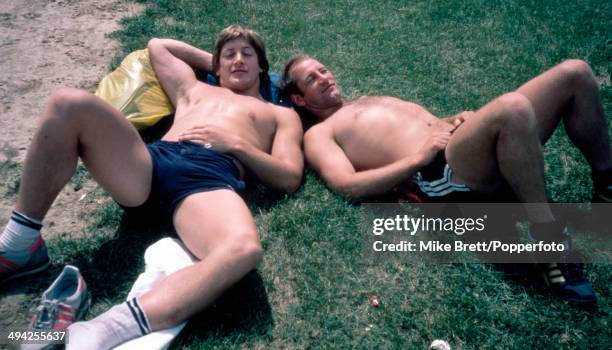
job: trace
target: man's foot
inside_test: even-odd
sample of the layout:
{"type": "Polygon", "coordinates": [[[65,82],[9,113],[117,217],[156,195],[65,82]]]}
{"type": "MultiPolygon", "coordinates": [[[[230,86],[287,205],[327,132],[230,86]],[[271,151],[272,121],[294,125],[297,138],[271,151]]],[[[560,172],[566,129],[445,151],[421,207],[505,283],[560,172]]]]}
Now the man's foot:
{"type": "MultiPolygon", "coordinates": [[[[42,299],[40,303],[33,312],[30,325],[30,330],[36,331],[49,330],[65,330],[74,322],[82,318],[90,307],[90,300],[85,281],[76,267],[67,265],[58,277],[42,295],[42,299]]],[[[38,349],[51,349],[57,346],[57,344],[28,344],[21,347],[24,349],[31,350],[38,349]]]]}
{"type": "Polygon", "coordinates": [[[40,236],[29,248],[23,251],[14,252],[12,251],[0,251],[0,284],[16,278],[40,272],[48,268],[49,264],[49,259],[46,246],[44,241],[40,236]]]}
{"type": "Polygon", "coordinates": [[[546,282],[552,290],[562,298],[572,304],[584,306],[591,305],[595,305],[597,301],[597,297],[590,283],[583,274],[583,265],[580,263],[549,263],[540,265],[546,282]]]}

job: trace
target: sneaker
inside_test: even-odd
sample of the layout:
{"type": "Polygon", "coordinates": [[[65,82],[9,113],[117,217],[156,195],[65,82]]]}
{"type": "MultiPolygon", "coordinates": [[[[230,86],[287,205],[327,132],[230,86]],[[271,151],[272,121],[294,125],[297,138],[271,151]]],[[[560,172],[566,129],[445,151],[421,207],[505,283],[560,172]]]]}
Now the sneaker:
{"type": "Polygon", "coordinates": [[[49,259],[46,245],[43,239],[40,236],[27,250],[18,252],[0,251],[0,284],[19,277],[41,272],[49,267],[49,259]]]}
{"type": "Polygon", "coordinates": [[[552,290],[562,298],[572,304],[585,306],[588,305],[595,305],[597,301],[597,297],[590,282],[585,277],[583,271],[583,265],[580,263],[549,263],[542,265],[545,281],[552,290]]]}
{"type": "MultiPolygon", "coordinates": [[[[74,322],[83,318],[90,305],[90,299],[87,290],[86,284],[78,269],[78,268],[67,264],[59,276],[43,294],[41,302],[33,311],[30,326],[30,330],[65,330],[74,322]]],[[[31,350],[38,349],[50,349],[58,346],[58,344],[28,344],[21,347],[24,349],[31,350]]]]}
{"type": "Polygon", "coordinates": [[[556,255],[558,262],[544,263],[538,265],[544,277],[545,283],[557,294],[562,298],[570,303],[583,306],[596,304],[597,298],[592,286],[585,276],[584,277],[582,259],[579,253],[572,248],[572,241],[563,222],[556,222],[545,224],[531,224],[528,233],[529,238],[535,241],[534,233],[538,233],[538,237],[546,241],[553,241],[565,245],[565,251],[556,255]]]}

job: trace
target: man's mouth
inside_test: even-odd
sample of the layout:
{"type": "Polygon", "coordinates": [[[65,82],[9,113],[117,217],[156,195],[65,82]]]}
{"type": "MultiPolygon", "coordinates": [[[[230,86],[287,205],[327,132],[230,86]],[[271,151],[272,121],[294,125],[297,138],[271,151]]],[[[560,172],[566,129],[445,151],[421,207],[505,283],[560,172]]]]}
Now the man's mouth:
{"type": "Polygon", "coordinates": [[[332,83],[333,84],[330,84],[323,89],[322,92],[324,93],[329,91],[327,90],[329,90],[334,86],[336,85],[332,83]]]}
{"type": "Polygon", "coordinates": [[[232,70],[231,73],[247,73],[247,70],[241,69],[234,69],[236,70],[232,70]]]}

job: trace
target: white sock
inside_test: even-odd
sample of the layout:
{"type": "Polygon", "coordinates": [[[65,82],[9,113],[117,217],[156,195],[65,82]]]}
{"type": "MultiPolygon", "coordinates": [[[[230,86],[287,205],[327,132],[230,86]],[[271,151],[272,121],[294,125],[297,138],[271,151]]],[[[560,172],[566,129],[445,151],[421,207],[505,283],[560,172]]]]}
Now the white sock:
{"type": "Polygon", "coordinates": [[[15,211],[13,211],[10,220],[0,238],[0,250],[7,251],[22,251],[28,248],[37,240],[40,235],[40,230],[42,227],[41,221],[29,217],[15,211]]]}
{"type": "Polygon", "coordinates": [[[69,340],[66,349],[110,349],[131,339],[139,337],[150,333],[151,331],[149,323],[136,298],[113,307],[108,311],[89,321],[75,323],[68,327],[69,340]]]}

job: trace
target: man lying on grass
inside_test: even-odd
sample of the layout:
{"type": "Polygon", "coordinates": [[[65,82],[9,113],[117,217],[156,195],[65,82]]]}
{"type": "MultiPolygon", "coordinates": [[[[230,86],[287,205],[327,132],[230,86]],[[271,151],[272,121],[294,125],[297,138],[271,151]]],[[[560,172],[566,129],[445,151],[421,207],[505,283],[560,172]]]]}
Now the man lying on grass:
{"type": "Polygon", "coordinates": [[[25,274],[49,263],[46,249],[40,235],[41,222],[58,193],[71,177],[80,158],[96,180],[120,204],[127,207],[139,206],[147,201],[157,203],[171,215],[177,234],[192,254],[201,261],[168,276],[142,297],[114,307],[94,320],[73,324],[70,328],[70,347],[82,349],[106,349],[149,332],[175,326],[208,305],[224,291],[255,267],[263,254],[253,218],[242,198],[236,193],[244,187],[243,180],[247,170],[270,189],[293,193],[299,186],[304,168],[301,150],[302,130],[299,118],[293,110],[266,103],[259,94],[260,81],[269,73],[263,40],[256,32],[235,25],[227,28],[218,35],[211,64],[211,55],[187,44],[170,39],[152,39],[148,45],[150,58],[157,76],[176,109],[174,123],[161,141],[146,145],[125,117],[101,99],[85,91],[70,89],[59,90],[52,96],[41,117],[39,126],[27,154],[16,206],[12,217],[0,239],[0,258],[15,267],[12,271],[0,270],[2,280],[25,274]],[[192,67],[215,72],[222,87],[215,87],[197,81],[192,67]]]}
{"type": "MultiPolygon", "coordinates": [[[[421,106],[392,97],[370,96],[347,102],[342,97],[333,75],[323,64],[308,56],[299,56],[289,61],[284,70],[285,92],[296,106],[309,112],[319,123],[311,127],[304,136],[304,148],[307,161],[332,188],[352,198],[362,198],[382,194],[404,182],[413,180],[426,201],[449,202],[481,202],[486,200],[503,201],[500,192],[510,192],[522,203],[547,203],[544,176],[544,164],[541,146],[551,135],[562,118],[571,141],[582,151],[591,167],[595,190],[592,200],[612,202],[612,153],[597,83],[589,66],[581,60],[568,60],[532,79],[513,92],[502,95],[475,112],[466,112],[440,120],[421,106]]],[[[561,296],[574,303],[595,304],[596,296],[589,282],[584,279],[579,264],[550,264],[545,267],[547,280],[561,296]]],[[[545,204],[528,211],[531,235],[537,240],[552,241],[567,241],[564,224],[555,218],[549,207],[545,204]]]]}

